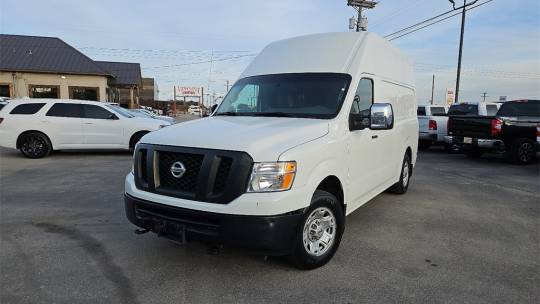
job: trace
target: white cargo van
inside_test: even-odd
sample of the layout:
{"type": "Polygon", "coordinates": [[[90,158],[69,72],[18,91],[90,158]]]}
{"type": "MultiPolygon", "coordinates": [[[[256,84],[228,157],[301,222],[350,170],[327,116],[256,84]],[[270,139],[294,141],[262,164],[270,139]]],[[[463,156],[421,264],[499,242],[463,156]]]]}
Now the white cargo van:
{"type": "Polygon", "coordinates": [[[246,69],[211,117],[179,124],[144,136],[136,148],[134,156],[134,170],[125,179],[125,209],[130,221],[141,228],[138,233],[150,231],[180,242],[195,240],[241,246],[275,255],[289,255],[296,266],[306,269],[317,268],[330,260],[338,248],[345,226],[345,217],[386,189],[403,195],[407,190],[416,158],[418,135],[415,91],[411,64],[405,56],[387,41],[371,33],[333,33],[305,36],[279,41],[268,45],[246,69]]]}

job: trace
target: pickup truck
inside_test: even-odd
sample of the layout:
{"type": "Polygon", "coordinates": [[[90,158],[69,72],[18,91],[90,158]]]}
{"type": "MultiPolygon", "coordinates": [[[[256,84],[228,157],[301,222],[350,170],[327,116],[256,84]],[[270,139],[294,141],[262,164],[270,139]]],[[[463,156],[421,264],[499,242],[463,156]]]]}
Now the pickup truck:
{"type": "MultiPolygon", "coordinates": [[[[330,260],[338,248],[345,228],[345,217],[384,191],[400,194],[406,194],[417,157],[418,125],[413,70],[411,62],[403,53],[386,40],[371,32],[318,34],[286,39],[268,45],[245,70],[210,117],[177,124],[144,136],[135,149],[133,170],[125,179],[125,206],[127,218],[138,227],[137,234],[152,232],[180,243],[197,240],[212,244],[244,247],[266,255],[288,255],[295,266],[304,269],[321,267],[330,260]]],[[[399,200],[389,196],[384,199],[399,200]]]]}
{"type": "Polygon", "coordinates": [[[540,131],[540,100],[517,100],[507,102],[502,105],[495,116],[450,116],[449,120],[448,135],[445,139],[448,144],[458,145],[464,154],[471,157],[479,157],[486,152],[497,152],[502,153],[513,162],[517,164],[526,164],[530,163],[534,160],[539,147],[540,131]]]}
{"type": "Polygon", "coordinates": [[[431,145],[444,144],[447,133],[447,122],[448,118],[447,115],[448,107],[443,105],[419,105],[417,109],[417,113],[419,124],[419,147],[425,149],[429,148],[431,145]]]}

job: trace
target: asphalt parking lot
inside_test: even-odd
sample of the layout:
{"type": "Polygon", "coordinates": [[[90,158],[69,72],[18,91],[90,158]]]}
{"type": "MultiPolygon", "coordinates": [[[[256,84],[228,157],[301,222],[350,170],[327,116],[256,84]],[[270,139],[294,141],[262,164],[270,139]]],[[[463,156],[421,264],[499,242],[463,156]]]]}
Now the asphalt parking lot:
{"type": "Polygon", "coordinates": [[[134,235],[134,228],[123,215],[123,180],[131,165],[130,153],[55,153],[46,159],[30,160],[22,158],[17,151],[0,149],[0,247],[0,303],[341,303],[396,303],[540,303],[540,213],[539,164],[524,166],[509,165],[495,156],[474,160],[458,154],[446,154],[439,150],[421,151],[409,191],[404,197],[383,193],[348,217],[346,230],[339,251],[331,262],[323,268],[307,272],[294,269],[282,259],[262,257],[231,248],[224,248],[219,255],[208,255],[204,244],[191,243],[183,247],[151,234],[134,235]]]}

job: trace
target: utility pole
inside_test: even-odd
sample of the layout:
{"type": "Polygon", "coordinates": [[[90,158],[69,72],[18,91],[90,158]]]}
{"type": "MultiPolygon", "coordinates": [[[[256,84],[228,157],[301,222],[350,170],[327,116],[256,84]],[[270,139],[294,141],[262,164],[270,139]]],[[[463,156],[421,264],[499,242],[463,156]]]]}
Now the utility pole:
{"type": "Polygon", "coordinates": [[[435,104],[434,103],[434,88],[435,76],[433,73],[432,82],[431,98],[431,105],[435,104]]]}
{"type": "Polygon", "coordinates": [[[229,80],[226,80],[226,94],[229,90],[229,80]]]}
{"type": "Polygon", "coordinates": [[[489,97],[487,94],[487,92],[482,92],[484,93],[480,96],[482,97],[484,102],[485,102],[487,97],[489,97]]]}
{"type": "Polygon", "coordinates": [[[365,23],[363,23],[362,14],[362,9],[364,8],[368,9],[372,9],[376,6],[377,2],[369,0],[347,0],[347,5],[355,8],[358,12],[358,16],[356,22],[356,32],[363,31],[367,31],[367,19],[365,23]]]}
{"type": "MultiPolygon", "coordinates": [[[[455,101],[453,102],[458,103],[459,101],[459,91],[461,71],[462,55],[463,48],[464,30],[465,26],[466,8],[467,7],[476,3],[479,0],[476,0],[472,2],[467,4],[466,1],[468,0],[463,0],[463,6],[461,7],[462,11],[461,30],[460,38],[460,42],[458,58],[457,77],[456,76],[455,101]]],[[[448,1],[452,3],[454,10],[461,9],[455,7],[455,3],[454,0],[450,0],[448,1]]]]}

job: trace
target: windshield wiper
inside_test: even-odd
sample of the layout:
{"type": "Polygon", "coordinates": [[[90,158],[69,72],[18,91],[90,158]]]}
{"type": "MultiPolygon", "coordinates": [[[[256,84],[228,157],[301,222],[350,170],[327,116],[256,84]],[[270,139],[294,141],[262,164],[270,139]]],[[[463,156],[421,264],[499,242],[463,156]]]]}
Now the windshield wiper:
{"type": "Polygon", "coordinates": [[[238,113],[237,112],[227,111],[225,112],[220,112],[215,114],[215,116],[238,116],[238,113]]]}
{"type": "Polygon", "coordinates": [[[276,117],[294,117],[294,116],[288,113],[282,112],[257,112],[259,113],[254,113],[253,116],[259,116],[276,117]]]}

